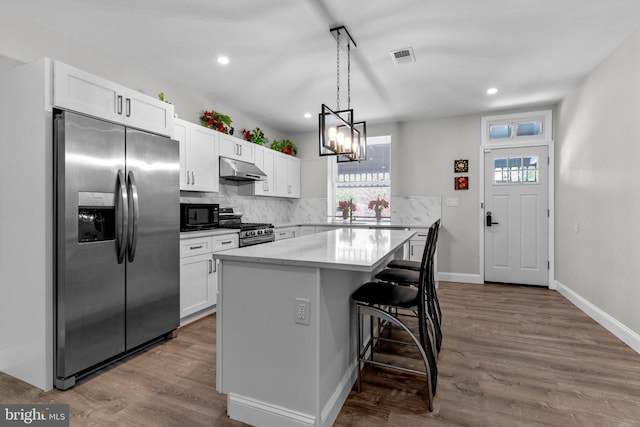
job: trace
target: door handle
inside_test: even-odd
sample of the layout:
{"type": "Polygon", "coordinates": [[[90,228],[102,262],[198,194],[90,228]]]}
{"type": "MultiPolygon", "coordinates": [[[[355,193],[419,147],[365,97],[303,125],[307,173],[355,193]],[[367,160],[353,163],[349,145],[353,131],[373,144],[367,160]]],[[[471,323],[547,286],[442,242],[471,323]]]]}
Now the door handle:
{"type": "Polygon", "coordinates": [[[212,259],[210,259],[208,260],[209,264],[209,274],[212,274],[213,270],[213,266],[212,266],[213,264],[212,259]]]}
{"type": "Polygon", "coordinates": [[[190,174],[188,170],[186,172],[186,184],[188,185],[192,184],[190,182],[190,174]]]}
{"type": "Polygon", "coordinates": [[[191,175],[192,179],[191,178],[192,184],[193,185],[195,185],[195,178],[194,171],[191,171],[191,175]]]}
{"type": "Polygon", "coordinates": [[[498,222],[493,222],[492,219],[492,212],[490,211],[489,210],[486,214],[486,225],[487,227],[491,227],[492,225],[496,225],[500,223],[498,222]]]}
{"type": "Polygon", "coordinates": [[[117,113],[118,115],[122,115],[122,97],[121,95],[117,95],[117,113]]]}
{"type": "Polygon", "coordinates": [[[129,221],[128,232],[128,245],[129,249],[128,256],[128,261],[133,262],[136,253],[139,215],[138,192],[133,171],[128,171],[128,185],[130,190],[129,205],[129,210],[132,216],[132,220],[129,221]]]}
{"type": "Polygon", "coordinates": [[[131,115],[131,102],[130,98],[126,98],[126,103],[125,101],[126,109],[126,117],[130,117],[131,115]]]}
{"type": "Polygon", "coordinates": [[[116,225],[117,233],[116,238],[117,258],[118,264],[121,264],[124,260],[126,249],[125,236],[126,230],[128,230],[129,213],[127,191],[126,183],[123,170],[119,169],[117,173],[117,196],[115,200],[116,206],[116,225]]]}

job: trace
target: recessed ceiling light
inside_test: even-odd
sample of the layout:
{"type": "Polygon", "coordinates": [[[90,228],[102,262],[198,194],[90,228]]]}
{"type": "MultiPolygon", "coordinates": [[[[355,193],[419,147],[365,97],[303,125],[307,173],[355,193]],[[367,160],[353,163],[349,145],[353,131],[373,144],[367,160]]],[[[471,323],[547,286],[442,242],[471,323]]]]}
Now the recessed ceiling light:
{"type": "Polygon", "coordinates": [[[217,59],[217,61],[219,64],[226,65],[229,63],[229,58],[225,56],[218,56],[217,59]]]}
{"type": "Polygon", "coordinates": [[[312,113],[305,113],[304,116],[305,119],[310,119],[312,115],[310,114],[312,113]]]}
{"type": "Polygon", "coordinates": [[[487,89],[486,93],[489,95],[493,95],[497,94],[498,90],[497,88],[493,87],[488,89],[487,89]]]}

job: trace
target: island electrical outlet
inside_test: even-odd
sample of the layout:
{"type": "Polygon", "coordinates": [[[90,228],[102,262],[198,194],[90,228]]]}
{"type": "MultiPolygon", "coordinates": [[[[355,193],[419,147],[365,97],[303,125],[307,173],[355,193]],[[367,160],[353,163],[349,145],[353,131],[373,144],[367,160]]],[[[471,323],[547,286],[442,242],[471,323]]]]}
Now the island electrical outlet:
{"type": "Polygon", "coordinates": [[[299,298],[295,298],[295,322],[300,324],[309,325],[310,323],[310,300],[299,298]]]}

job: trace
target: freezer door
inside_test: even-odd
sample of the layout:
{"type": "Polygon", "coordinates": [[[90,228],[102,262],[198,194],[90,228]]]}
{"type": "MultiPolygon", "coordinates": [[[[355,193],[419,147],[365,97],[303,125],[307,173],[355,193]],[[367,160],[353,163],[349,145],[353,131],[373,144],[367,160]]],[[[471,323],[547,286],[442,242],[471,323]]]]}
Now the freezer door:
{"type": "Polygon", "coordinates": [[[118,263],[118,248],[126,222],[126,204],[121,203],[126,197],[124,181],[125,163],[124,127],[69,112],[59,113],[55,121],[56,177],[56,333],[56,377],[66,378],[125,351],[125,263],[118,263]]]}
{"type": "Polygon", "coordinates": [[[179,327],[179,143],[168,138],[126,128],[126,156],[130,219],[128,233],[128,242],[126,300],[126,348],[129,350],[179,327]]]}

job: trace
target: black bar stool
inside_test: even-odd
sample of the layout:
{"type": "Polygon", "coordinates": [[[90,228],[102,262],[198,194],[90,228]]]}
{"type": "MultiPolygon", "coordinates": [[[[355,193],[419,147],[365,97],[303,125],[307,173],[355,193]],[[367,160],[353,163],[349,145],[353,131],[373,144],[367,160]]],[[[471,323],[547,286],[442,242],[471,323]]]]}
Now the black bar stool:
{"type": "Polygon", "coordinates": [[[356,305],[358,332],[358,363],[357,390],[361,391],[361,364],[369,364],[388,367],[406,372],[427,376],[428,404],[429,410],[433,411],[433,398],[435,394],[437,382],[437,373],[435,344],[433,335],[429,328],[429,323],[433,324],[427,309],[427,299],[428,275],[431,274],[429,256],[435,252],[431,250],[435,237],[435,227],[430,228],[422,260],[424,267],[419,273],[419,278],[417,286],[400,286],[393,283],[383,282],[368,282],[359,287],[351,296],[356,305]],[[374,360],[374,348],[376,343],[381,341],[416,346],[424,364],[424,372],[417,370],[374,360]],[[380,329],[371,328],[369,337],[363,346],[363,333],[362,322],[364,314],[371,317],[370,325],[373,325],[373,318],[377,318],[385,324],[394,325],[407,334],[411,341],[397,340],[383,337],[380,329]],[[418,337],[399,317],[402,311],[408,309],[417,313],[418,327],[418,337]],[[369,358],[365,357],[370,352],[369,358]]]}
{"type": "MultiPolygon", "coordinates": [[[[440,224],[440,220],[438,220],[430,227],[430,234],[432,229],[434,230],[433,242],[430,246],[428,239],[424,249],[433,252],[428,254],[428,264],[429,273],[427,279],[427,288],[426,292],[427,300],[427,308],[431,319],[434,320],[433,325],[436,343],[436,347],[439,353],[441,348],[442,338],[441,323],[442,325],[442,315],[435,286],[434,267],[434,259],[440,224]]],[[[376,274],[375,279],[407,286],[418,286],[420,275],[425,266],[420,262],[405,260],[393,260],[387,264],[387,268],[376,274]]]]}

